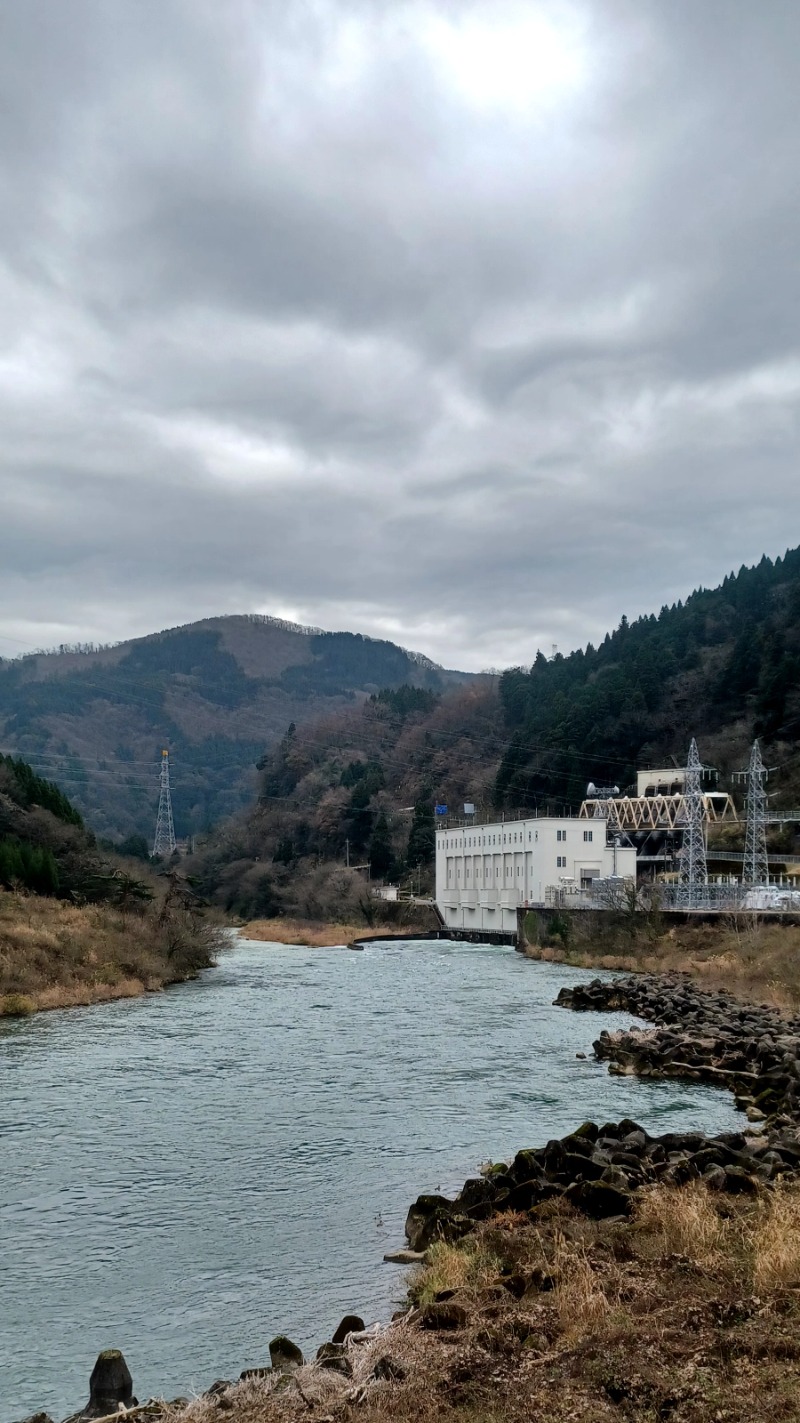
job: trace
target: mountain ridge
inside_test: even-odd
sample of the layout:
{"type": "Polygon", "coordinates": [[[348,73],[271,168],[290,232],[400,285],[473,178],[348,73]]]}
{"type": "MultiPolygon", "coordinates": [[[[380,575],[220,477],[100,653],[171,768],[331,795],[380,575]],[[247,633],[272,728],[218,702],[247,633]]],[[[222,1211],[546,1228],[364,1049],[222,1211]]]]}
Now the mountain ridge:
{"type": "Polygon", "coordinates": [[[291,724],[314,720],[388,686],[407,684],[436,689],[468,681],[474,675],[444,668],[383,638],[308,628],[262,614],[234,614],[205,619],[104,647],[66,645],[52,652],[36,652],[0,662],[0,746],[66,784],[78,807],[98,833],[113,838],[152,833],[158,794],[158,764],[162,747],[169,748],[174,761],[176,826],[181,836],[195,833],[245,805],[255,786],[255,763],[291,724]]]}

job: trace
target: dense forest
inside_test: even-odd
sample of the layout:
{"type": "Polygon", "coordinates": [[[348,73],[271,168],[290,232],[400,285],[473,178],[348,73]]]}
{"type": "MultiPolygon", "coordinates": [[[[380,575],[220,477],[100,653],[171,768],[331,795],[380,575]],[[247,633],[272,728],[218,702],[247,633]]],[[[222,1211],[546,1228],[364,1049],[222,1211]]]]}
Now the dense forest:
{"type": "Polygon", "coordinates": [[[630,623],[626,620],[598,646],[546,660],[539,652],[531,668],[511,668],[500,679],[500,694],[509,741],[496,778],[496,805],[522,807],[559,803],[574,806],[583,798],[587,781],[625,786],[633,782],[637,765],[658,764],[673,757],[682,765],[690,737],[696,736],[724,774],[733,769],[745,743],[754,735],[793,747],[800,741],[800,549],[728,576],[717,590],[698,590],[684,601],[630,623]]]}
{"type": "Polygon", "coordinates": [[[306,917],[355,917],[366,908],[366,875],[429,889],[433,842],[433,805],[447,786],[453,805],[475,798],[485,809],[492,804],[494,774],[504,745],[496,679],[487,676],[462,687],[440,692],[409,686],[382,689],[364,702],[313,725],[290,725],[279,743],[260,759],[258,796],[254,809],[225,823],[202,844],[189,866],[205,892],[223,908],[248,917],[286,913],[306,917]]]}
{"type": "Polygon", "coordinates": [[[116,840],[134,835],[152,837],[157,804],[160,755],[164,746],[171,752],[176,830],[181,838],[205,829],[249,803],[255,791],[255,763],[292,721],[299,725],[355,704],[382,688],[408,684],[436,691],[465,679],[393,644],[348,633],[328,633],[294,627],[265,617],[232,617],[209,620],[112,647],[66,647],[49,654],[34,654],[0,663],[0,748],[28,760],[40,773],[58,779],[97,834],[116,840]]]}
{"type": "Polygon", "coordinates": [[[100,851],[94,837],[85,827],[80,814],[56,785],[38,776],[22,759],[0,756],[0,888],[65,899],[78,903],[130,904],[150,900],[153,892],[117,859],[100,851]]]}

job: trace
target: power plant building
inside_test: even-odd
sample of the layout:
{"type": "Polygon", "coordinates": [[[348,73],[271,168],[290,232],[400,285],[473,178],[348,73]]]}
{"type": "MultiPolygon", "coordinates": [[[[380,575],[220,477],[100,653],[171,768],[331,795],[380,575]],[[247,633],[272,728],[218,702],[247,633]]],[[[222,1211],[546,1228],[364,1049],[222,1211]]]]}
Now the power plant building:
{"type": "Polygon", "coordinates": [[[595,890],[636,880],[636,848],[621,844],[619,833],[613,825],[609,839],[608,817],[597,816],[589,822],[573,817],[538,816],[514,821],[436,827],[436,904],[446,926],[463,930],[515,932],[518,908],[552,906],[595,890]]]}

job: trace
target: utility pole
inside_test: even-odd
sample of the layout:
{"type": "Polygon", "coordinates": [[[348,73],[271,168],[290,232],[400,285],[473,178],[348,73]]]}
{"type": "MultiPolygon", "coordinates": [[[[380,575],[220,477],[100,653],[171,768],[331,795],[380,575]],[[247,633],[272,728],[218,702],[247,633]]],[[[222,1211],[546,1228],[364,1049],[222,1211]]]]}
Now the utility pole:
{"type": "Polygon", "coordinates": [[[683,839],[679,860],[679,879],[675,904],[681,909],[692,909],[705,907],[708,883],[704,829],[704,810],[702,792],[702,769],[695,739],[692,737],[685,774],[684,797],[686,810],[683,825],[683,839]]]}
{"type": "Polygon", "coordinates": [[[765,784],[770,771],[763,765],[758,738],[753,744],[748,768],[746,772],[737,773],[737,778],[746,780],[747,787],[745,803],[746,809],[746,840],[743,870],[743,883],[750,885],[766,885],[769,877],[766,837],[766,808],[767,798],[765,784]]]}
{"type": "Polygon", "coordinates": [[[349,841],[349,837],[346,840],[346,867],[349,868],[350,864],[349,841]]]}
{"type": "Polygon", "coordinates": [[[160,784],[160,796],[152,855],[156,857],[173,854],[176,846],[171,798],[169,767],[169,752],[165,749],[162,753],[160,784]]]}

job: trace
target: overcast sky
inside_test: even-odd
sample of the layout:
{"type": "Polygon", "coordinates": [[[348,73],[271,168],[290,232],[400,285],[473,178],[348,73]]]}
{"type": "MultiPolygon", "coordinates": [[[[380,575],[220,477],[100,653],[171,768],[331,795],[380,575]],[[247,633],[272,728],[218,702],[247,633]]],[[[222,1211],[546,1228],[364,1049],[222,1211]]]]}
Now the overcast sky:
{"type": "Polygon", "coordinates": [[[747,563],[800,542],[798,442],[800,383],[800,6],[796,0],[575,0],[18,0],[0,6],[0,655],[71,640],[114,640],[214,614],[252,610],[391,638],[463,669],[530,661],[539,647],[569,649],[747,563]]]}

